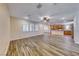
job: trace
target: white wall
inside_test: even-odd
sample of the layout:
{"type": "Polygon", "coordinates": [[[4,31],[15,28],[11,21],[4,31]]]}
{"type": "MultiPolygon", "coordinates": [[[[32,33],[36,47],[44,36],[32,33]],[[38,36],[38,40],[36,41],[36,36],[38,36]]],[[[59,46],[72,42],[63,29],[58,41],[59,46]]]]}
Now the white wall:
{"type": "MultiPolygon", "coordinates": [[[[38,35],[43,34],[43,31],[39,29],[39,31],[37,32],[23,32],[22,30],[22,26],[23,24],[27,24],[27,21],[25,20],[14,17],[11,17],[10,23],[11,25],[11,40],[22,39],[20,38],[25,38],[38,35]]],[[[41,28],[42,30],[42,27],[41,28]]]]}
{"type": "Polygon", "coordinates": [[[8,9],[6,4],[1,4],[0,2],[0,55],[5,55],[7,51],[8,46],[10,38],[10,19],[8,9]]]}
{"type": "Polygon", "coordinates": [[[75,43],[79,44],[79,12],[77,12],[77,13],[74,20],[74,39],[75,43]]]}

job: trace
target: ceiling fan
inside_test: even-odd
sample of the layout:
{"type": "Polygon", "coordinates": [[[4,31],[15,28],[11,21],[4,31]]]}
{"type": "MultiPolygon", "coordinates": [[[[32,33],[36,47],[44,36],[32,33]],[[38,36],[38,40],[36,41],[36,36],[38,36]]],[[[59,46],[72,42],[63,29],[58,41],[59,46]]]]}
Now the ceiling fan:
{"type": "MultiPolygon", "coordinates": [[[[43,4],[42,6],[42,3],[37,3],[39,4],[35,7],[39,9],[42,8],[43,4]]],[[[55,6],[58,4],[56,3],[51,3],[55,6]]]]}

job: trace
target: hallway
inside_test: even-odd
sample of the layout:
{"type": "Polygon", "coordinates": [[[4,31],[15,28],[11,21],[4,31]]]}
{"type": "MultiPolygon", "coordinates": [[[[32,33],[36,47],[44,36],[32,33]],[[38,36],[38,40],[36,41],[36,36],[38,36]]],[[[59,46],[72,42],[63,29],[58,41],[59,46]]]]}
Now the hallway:
{"type": "Polygon", "coordinates": [[[48,34],[44,35],[40,35],[27,38],[24,39],[14,40],[10,42],[8,51],[6,55],[9,56],[78,56],[79,54],[79,45],[75,44],[72,39],[67,39],[62,36],[58,35],[52,35],[49,39],[49,34],[47,35],[48,34]]]}

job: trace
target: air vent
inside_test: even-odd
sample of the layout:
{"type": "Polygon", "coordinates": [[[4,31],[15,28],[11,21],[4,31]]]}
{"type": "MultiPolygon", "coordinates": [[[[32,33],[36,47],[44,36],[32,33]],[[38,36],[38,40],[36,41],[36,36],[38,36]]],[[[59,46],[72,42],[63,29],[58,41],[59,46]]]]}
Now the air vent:
{"type": "Polygon", "coordinates": [[[40,2],[37,6],[38,10],[39,9],[43,6],[42,5],[40,2]]]}

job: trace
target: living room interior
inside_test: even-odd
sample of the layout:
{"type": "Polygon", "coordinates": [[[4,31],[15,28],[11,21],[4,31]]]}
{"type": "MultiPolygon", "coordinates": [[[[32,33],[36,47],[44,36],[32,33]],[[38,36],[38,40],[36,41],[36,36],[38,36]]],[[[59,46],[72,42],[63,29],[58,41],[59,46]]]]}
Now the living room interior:
{"type": "Polygon", "coordinates": [[[78,37],[79,33],[79,3],[0,3],[0,55],[3,56],[78,56],[79,54],[79,38],[78,40],[79,36],[78,37]]]}

